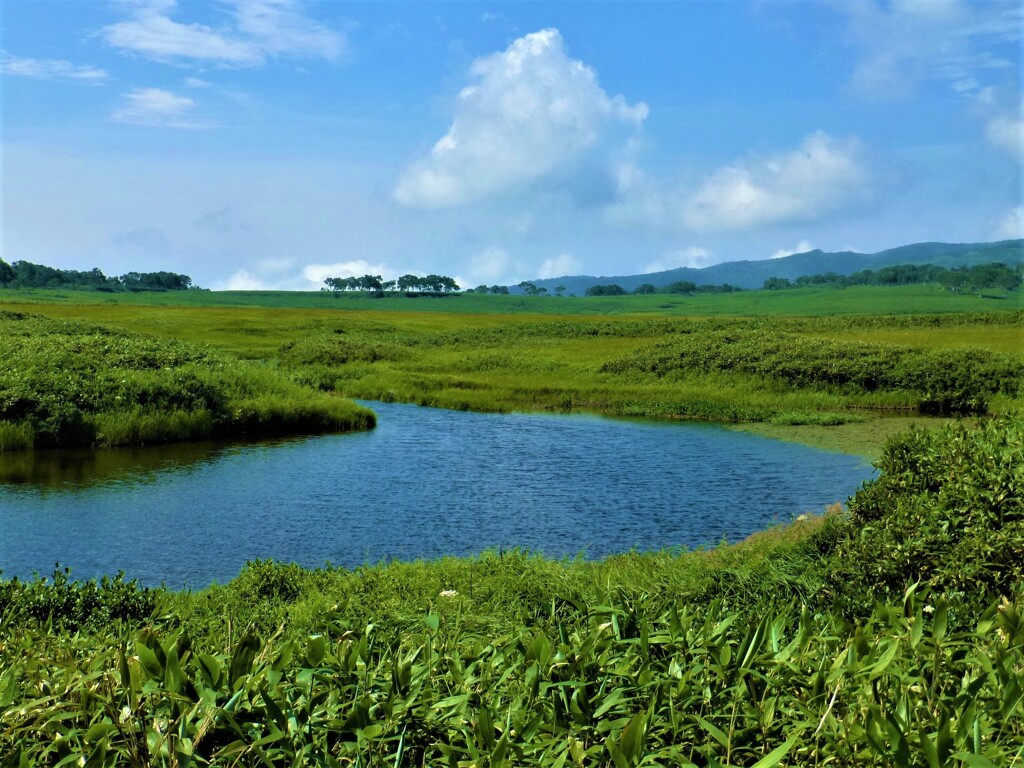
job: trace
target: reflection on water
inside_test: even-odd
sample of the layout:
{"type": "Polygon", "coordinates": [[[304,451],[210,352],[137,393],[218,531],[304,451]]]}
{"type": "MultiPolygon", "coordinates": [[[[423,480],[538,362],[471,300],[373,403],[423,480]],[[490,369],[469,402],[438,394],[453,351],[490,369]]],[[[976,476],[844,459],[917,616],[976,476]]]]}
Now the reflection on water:
{"type": "Polygon", "coordinates": [[[373,403],[380,419],[375,431],[243,446],[199,445],[90,453],[0,457],[6,484],[0,484],[0,568],[6,577],[50,572],[58,560],[81,579],[123,571],[145,583],[198,586],[233,578],[248,559],[269,558],[312,566],[474,554],[486,549],[521,547],[555,557],[599,557],[628,550],[702,545],[741,538],[769,525],[847,498],[872,470],[859,459],[725,430],[711,425],[621,421],[581,416],[505,415],[452,412],[399,404],[373,403]]]}
{"type": "MultiPolygon", "coordinates": [[[[122,482],[137,483],[151,481],[157,476],[183,470],[191,465],[216,461],[222,455],[252,447],[253,443],[214,442],[210,441],[127,448],[24,451],[0,454],[0,485],[21,485],[41,489],[65,490],[82,489],[122,482]]],[[[264,446],[277,445],[303,438],[294,438],[287,440],[270,440],[259,444],[264,446]]]]}

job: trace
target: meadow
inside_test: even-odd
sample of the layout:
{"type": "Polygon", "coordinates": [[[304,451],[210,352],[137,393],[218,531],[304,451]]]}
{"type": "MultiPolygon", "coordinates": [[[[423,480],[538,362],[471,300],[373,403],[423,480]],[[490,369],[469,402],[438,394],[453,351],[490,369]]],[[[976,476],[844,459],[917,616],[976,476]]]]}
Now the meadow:
{"type": "MultiPolygon", "coordinates": [[[[588,411],[614,415],[718,420],[877,455],[880,475],[840,508],[755,535],[743,544],[693,552],[626,553],[600,561],[552,561],[523,552],[487,552],[473,558],[307,570],[288,564],[254,560],[231,582],[192,592],[146,589],[118,575],[86,583],[59,569],[48,579],[0,581],[0,766],[66,765],[613,766],[911,766],[988,768],[1024,762],[1024,450],[1022,313],[1011,303],[911,287],[851,289],[800,289],[713,296],[714,310],[657,308],[667,297],[386,299],[203,294],[107,297],[95,303],[50,293],[3,294],[5,334],[32,365],[8,363],[0,372],[33,371],[19,402],[58,391],[58,403],[84,397],[89,387],[59,385],[55,355],[84,381],[130,379],[134,410],[143,391],[172,398],[218,385],[246,399],[245,381],[286,401],[345,403],[341,395],[462,409],[588,411]],[[587,312],[547,312],[560,301],[587,312]],[[203,380],[200,370],[219,364],[223,373],[203,380]],[[131,359],[161,362],[132,370],[131,359]]],[[[98,395],[82,412],[82,422],[120,407],[98,395]]]]}
{"type": "Polygon", "coordinates": [[[702,296],[630,296],[569,299],[468,294],[441,298],[385,298],[332,294],[170,292],[163,294],[0,293],[5,305],[53,318],[76,319],[161,339],[195,343],[289,379],[305,391],[464,410],[588,412],[627,417],[713,420],[776,436],[876,457],[886,437],[907,426],[910,417],[1006,411],[1019,407],[1024,355],[1024,315],[1012,299],[996,301],[916,285],[899,287],[809,288],[702,296]],[[586,310],[586,314],[554,314],[558,308],[586,310]],[[760,352],[756,364],[751,351],[773,349],[771,361],[760,352]],[[672,311],[657,308],[675,300],[672,311]]]}

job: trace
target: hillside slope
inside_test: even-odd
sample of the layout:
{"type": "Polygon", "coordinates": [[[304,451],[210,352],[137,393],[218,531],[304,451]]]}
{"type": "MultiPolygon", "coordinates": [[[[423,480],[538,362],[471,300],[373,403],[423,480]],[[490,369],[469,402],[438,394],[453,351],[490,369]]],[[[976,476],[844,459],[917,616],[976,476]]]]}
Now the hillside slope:
{"type": "Polygon", "coordinates": [[[780,258],[754,261],[747,260],[727,262],[699,269],[684,267],[656,273],[613,276],[571,276],[531,281],[553,293],[556,286],[565,286],[565,294],[582,295],[591,285],[615,283],[630,292],[643,283],[650,283],[660,287],[678,281],[689,281],[699,285],[719,285],[725,283],[748,289],[761,288],[765,280],[772,277],[795,279],[801,276],[831,272],[846,275],[862,270],[900,264],[932,264],[948,268],[998,262],[1013,265],[1024,263],[1024,240],[1019,239],[989,243],[946,244],[942,243],[921,243],[898,247],[871,254],[852,252],[826,252],[815,250],[780,258]]]}

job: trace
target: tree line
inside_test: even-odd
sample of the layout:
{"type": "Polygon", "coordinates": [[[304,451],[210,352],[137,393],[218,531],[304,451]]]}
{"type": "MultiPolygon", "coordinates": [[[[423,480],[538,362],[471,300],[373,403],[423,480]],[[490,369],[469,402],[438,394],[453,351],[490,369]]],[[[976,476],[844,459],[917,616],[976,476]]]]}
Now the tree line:
{"type": "Polygon", "coordinates": [[[764,282],[763,288],[769,290],[782,290],[801,287],[828,285],[843,287],[862,285],[882,286],[937,283],[953,291],[973,292],[985,288],[996,288],[1009,291],[1016,290],[1022,283],[1022,267],[1011,268],[1004,264],[995,262],[981,265],[961,267],[949,269],[931,264],[915,265],[897,265],[882,267],[877,270],[867,269],[845,276],[833,272],[801,276],[792,281],[786,278],[772,277],[764,282]]]}
{"type": "MultiPolygon", "coordinates": [[[[631,292],[636,295],[669,294],[729,293],[743,290],[743,289],[729,284],[713,285],[698,285],[690,281],[678,281],[660,287],[650,283],[643,283],[631,292]]],[[[612,296],[625,295],[629,292],[617,284],[609,284],[607,285],[596,285],[588,287],[585,292],[585,296],[612,296]]]]}
{"type": "Polygon", "coordinates": [[[324,281],[327,291],[355,291],[377,293],[393,292],[448,293],[459,291],[460,287],[452,277],[432,274],[425,276],[406,274],[394,280],[383,280],[380,275],[365,275],[358,277],[328,277],[324,281]]]}
{"type": "Polygon", "coordinates": [[[166,291],[194,289],[191,278],[187,275],[164,271],[147,273],[134,271],[115,277],[106,275],[98,268],[86,271],[60,269],[21,260],[8,263],[0,258],[0,288],[38,288],[86,290],[94,290],[108,292],[139,291],[166,291]]]}

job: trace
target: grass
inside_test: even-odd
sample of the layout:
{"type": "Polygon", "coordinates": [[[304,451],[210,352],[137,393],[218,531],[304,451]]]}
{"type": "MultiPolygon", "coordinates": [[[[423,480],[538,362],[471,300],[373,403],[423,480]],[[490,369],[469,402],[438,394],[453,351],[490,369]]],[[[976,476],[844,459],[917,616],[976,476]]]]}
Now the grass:
{"type": "Polygon", "coordinates": [[[439,298],[375,298],[368,295],[288,291],[178,291],[162,293],[109,294],[35,289],[0,290],[0,304],[39,303],[67,303],[75,305],[198,307],[256,307],[336,311],[431,312],[466,314],[539,314],[563,316],[617,314],[704,316],[827,316],[1020,311],[1024,306],[1024,294],[1017,292],[998,297],[957,294],[935,285],[918,285],[886,287],[871,286],[798,288],[784,291],[746,291],[728,294],[676,295],[635,295],[603,297],[544,297],[462,294],[439,298]]]}

